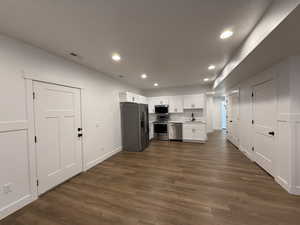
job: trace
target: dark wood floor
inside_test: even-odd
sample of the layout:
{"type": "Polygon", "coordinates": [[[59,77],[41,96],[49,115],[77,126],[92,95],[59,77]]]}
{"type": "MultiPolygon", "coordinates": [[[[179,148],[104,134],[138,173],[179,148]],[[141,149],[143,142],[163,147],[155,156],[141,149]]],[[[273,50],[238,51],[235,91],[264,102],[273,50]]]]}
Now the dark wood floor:
{"type": "Polygon", "coordinates": [[[0,225],[153,225],[291,225],[300,225],[300,197],[290,195],[274,182],[272,178],[226,141],[220,131],[210,135],[208,144],[198,144],[159,142],[152,142],[151,146],[143,153],[120,153],[85,173],[81,174],[44,195],[38,200],[0,222],[0,225]]]}

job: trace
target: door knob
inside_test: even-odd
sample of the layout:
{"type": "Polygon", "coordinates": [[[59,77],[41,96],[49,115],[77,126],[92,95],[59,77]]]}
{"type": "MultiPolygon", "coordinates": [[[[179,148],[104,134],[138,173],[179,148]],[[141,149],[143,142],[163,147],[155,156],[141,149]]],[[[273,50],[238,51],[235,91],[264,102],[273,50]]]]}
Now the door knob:
{"type": "Polygon", "coordinates": [[[80,133],[79,132],[78,137],[82,137],[83,135],[84,134],[80,133]]]}
{"type": "Polygon", "coordinates": [[[275,136],[275,133],[276,132],[272,131],[267,134],[274,136],[275,136]]]}

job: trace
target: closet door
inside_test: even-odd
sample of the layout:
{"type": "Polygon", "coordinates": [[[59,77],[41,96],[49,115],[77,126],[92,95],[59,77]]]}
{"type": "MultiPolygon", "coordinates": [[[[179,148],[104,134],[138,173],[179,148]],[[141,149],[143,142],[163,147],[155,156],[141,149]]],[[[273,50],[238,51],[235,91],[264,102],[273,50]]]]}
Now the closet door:
{"type": "Polygon", "coordinates": [[[277,104],[275,86],[275,81],[272,79],[261,84],[254,86],[253,91],[253,103],[254,137],[253,141],[255,161],[263,168],[272,175],[273,173],[273,164],[275,152],[275,134],[276,136],[275,128],[276,126],[277,104]]]}
{"type": "Polygon", "coordinates": [[[72,88],[51,84],[39,82],[34,82],[34,88],[35,98],[34,102],[35,112],[36,139],[37,161],[37,169],[39,185],[38,189],[39,195],[81,172],[82,170],[82,159],[81,124],[80,89],[72,88]]]}
{"type": "Polygon", "coordinates": [[[227,109],[227,116],[228,114],[227,122],[228,140],[238,147],[239,145],[238,129],[239,117],[239,93],[235,93],[228,96],[227,109]]]}

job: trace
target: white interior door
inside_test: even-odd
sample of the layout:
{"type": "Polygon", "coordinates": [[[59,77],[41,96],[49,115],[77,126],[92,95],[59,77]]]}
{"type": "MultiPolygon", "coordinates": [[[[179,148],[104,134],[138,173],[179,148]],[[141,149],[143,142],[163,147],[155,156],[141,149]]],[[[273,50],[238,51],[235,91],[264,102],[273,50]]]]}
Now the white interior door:
{"type": "Polygon", "coordinates": [[[227,107],[228,119],[227,124],[228,138],[234,145],[238,146],[239,144],[238,128],[239,116],[239,94],[237,93],[235,93],[228,96],[228,103],[227,107]]]}
{"type": "Polygon", "coordinates": [[[82,171],[82,164],[81,137],[77,137],[80,132],[77,128],[81,128],[81,117],[80,94],[80,89],[39,82],[34,82],[33,86],[35,95],[34,105],[35,109],[35,122],[37,142],[36,144],[37,154],[37,168],[39,184],[38,189],[39,194],[43,193],[57,185],[63,182],[82,171]]]}
{"type": "Polygon", "coordinates": [[[255,161],[263,168],[272,175],[273,173],[273,159],[275,147],[275,132],[277,109],[277,105],[275,87],[274,80],[270,80],[254,87],[253,92],[253,108],[254,130],[254,153],[255,161]]]}

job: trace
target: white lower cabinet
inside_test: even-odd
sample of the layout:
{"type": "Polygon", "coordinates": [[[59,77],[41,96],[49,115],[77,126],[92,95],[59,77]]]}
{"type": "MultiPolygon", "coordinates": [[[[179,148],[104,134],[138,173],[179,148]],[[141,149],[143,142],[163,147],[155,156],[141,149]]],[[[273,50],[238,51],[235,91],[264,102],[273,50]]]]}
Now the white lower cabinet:
{"type": "Polygon", "coordinates": [[[154,129],[153,124],[151,121],[149,124],[149,140],[153,139],[154,137],[154,129]]]}
{"type": "Polygon", "coordinates": [[[187,122],[183,124],[183,141],[189,142],[187,141],[196,142],[203,142],[207,141],[206,124],[201,122],[187,122]]]}

